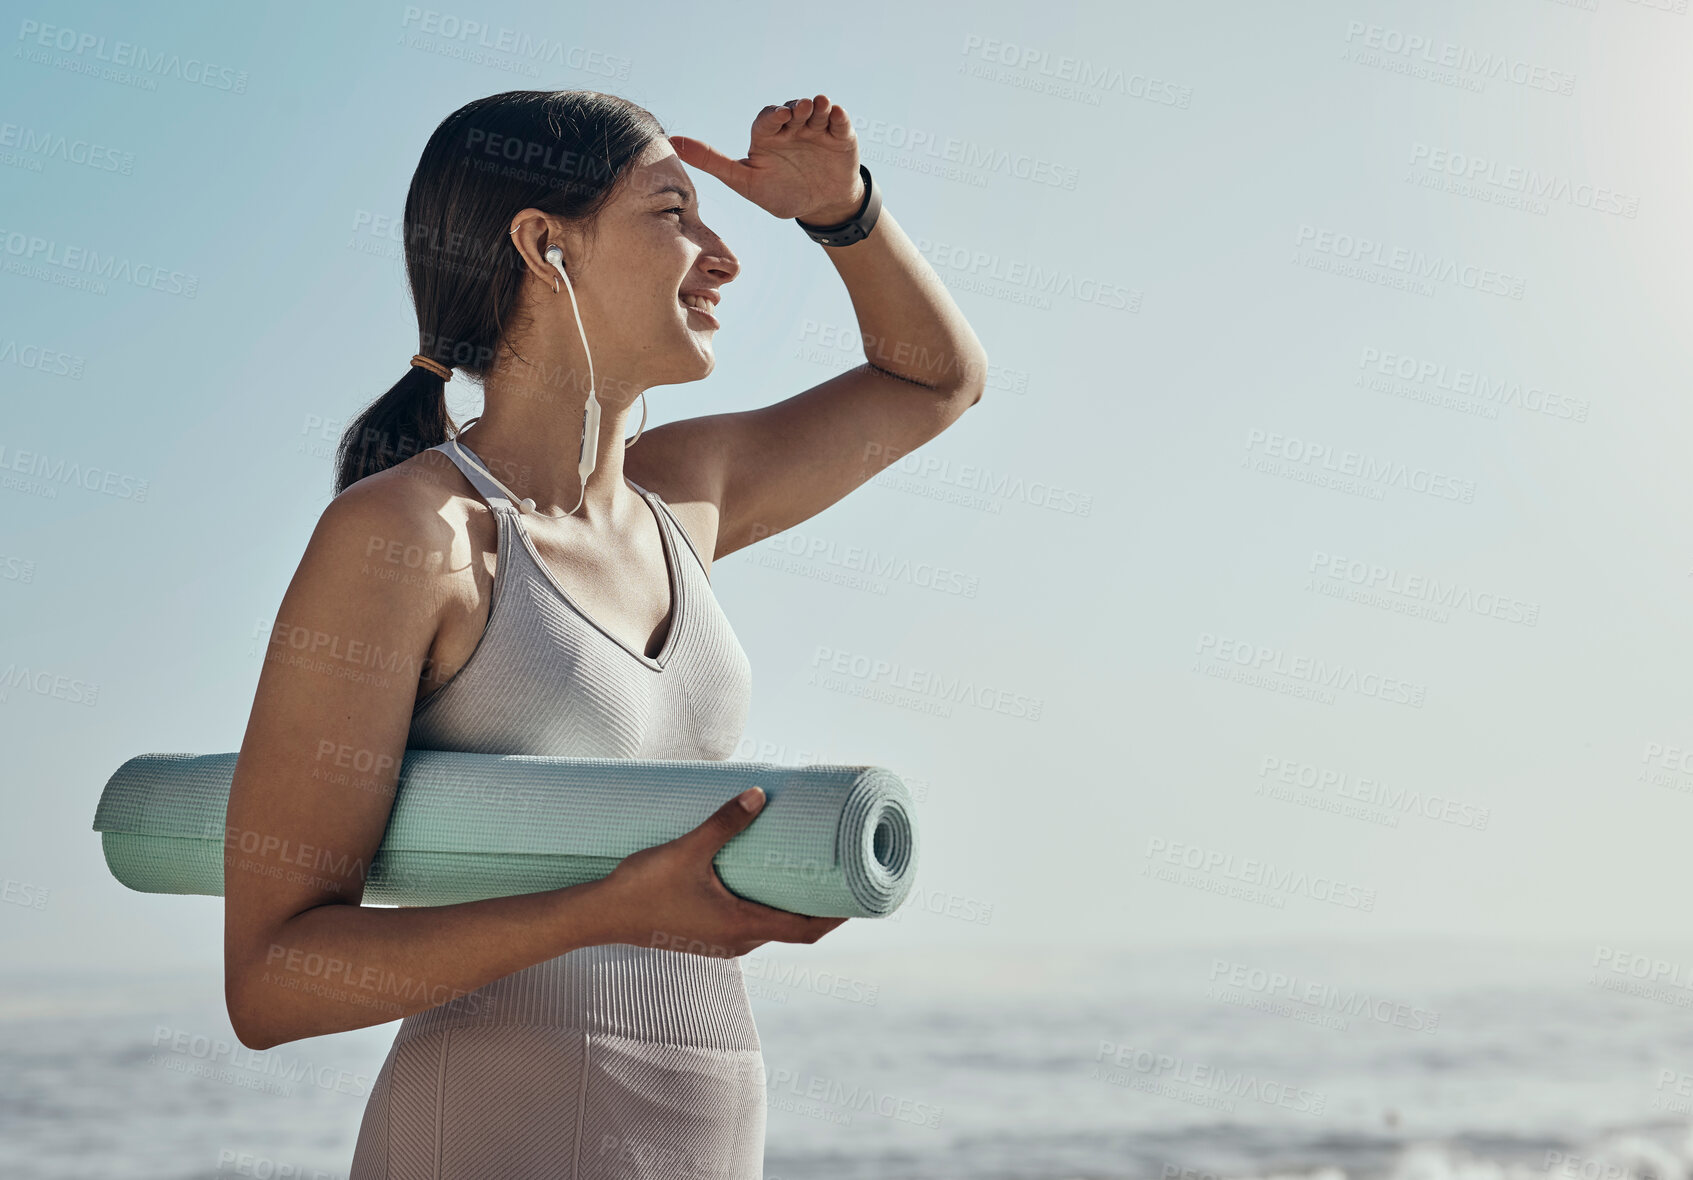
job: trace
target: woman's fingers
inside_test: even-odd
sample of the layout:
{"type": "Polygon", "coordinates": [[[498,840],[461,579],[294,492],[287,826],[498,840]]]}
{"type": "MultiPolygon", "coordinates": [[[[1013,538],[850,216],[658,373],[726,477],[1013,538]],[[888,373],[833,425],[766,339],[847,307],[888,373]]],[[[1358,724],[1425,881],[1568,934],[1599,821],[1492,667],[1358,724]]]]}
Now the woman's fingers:
{"type": "Polygon", "coordinates": [[[827,131],[831,126],[832,113],[836,108],[825,95],[820,94],[812,98],[790,99],[780,107],[766,107],[765,112],[785,110],[791,112],[791,117],[782,121],[776,129],[781,130],[783,126],[794,131],[804,127],[814,131],[827,131]]]}
{"type": "Polygon", "coordinates": [[[766,105],[753,119],[748,154],[738,160],[693,137],[675,134],[667,137],[682,162],[713,176],[744,199],[750,200],[778,217],[797,216],[817,202],[828,191],[857,184],[851,176],[831,176],[841,170],[838,162],[853,151],[854,131],[847,113],[821,93],[812,98],[792,99],[781,105],[766,105]],[[826,157],[832,162],[819,164],[826,157]]]}
{"type": "Polygon", "coordinates": [[[670,135],[669,140],[673,148],[684,163],[706,172],[727,185],[734,191],[743,193],[744,187],[736,179],[736,170],[742,166],[740,161],[733,159],[702,141],[682,135],[670,135]]]}
{"type": "Polygon", "coordinates": [[[761,136],[781,138],[808,131],[839,139],[844,138],[851,134],[851,123],[844,108],[835,105],[825,95],[819,94],[814,98],[791,99],[780,105],[769,105],[763,108],[753,121],[752,132],[755,139],[761,136]]]}

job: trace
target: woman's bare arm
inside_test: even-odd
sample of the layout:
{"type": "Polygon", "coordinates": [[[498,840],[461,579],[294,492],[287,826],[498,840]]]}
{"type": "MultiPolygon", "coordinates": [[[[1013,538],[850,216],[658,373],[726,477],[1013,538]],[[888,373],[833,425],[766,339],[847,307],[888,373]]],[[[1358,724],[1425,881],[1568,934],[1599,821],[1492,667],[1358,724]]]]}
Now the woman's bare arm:
{"type": "Polygon", "coordinates": [[[458,999],[498,978],[581,947],[615,942],[714,948],[711,952],[737,956],[768,940],[813,942],[842,921],[804,917],[745,901],[728,892],[710,865],[718,848],[754,818],[731,802],[686,836],[630,857],[603,881],[522,896],[432,907],[383,908],[361,906],[366,871],[386,829],[424,661],[445,611],[476,609],[487,593],[474,574],[468,533],[451,522],[451,498],[430,482],[393,470],[360,481],[327,506],[279,608],[233,779],[225,832],[225,992],[231,1024],[243,1044],[259,1050],[297,1039],[379,1024],[458,999]]]}
{"type": "Polygon", "coordinates": [[[473,581],[464,536],[428,504],[450,502],[442,488],[375,478],[343,493],[326,508],[278,611],[233,780],[225,830],[225,995],[234,1029],[244,1044],[260,1049],[294,1039],[382,1023],[452,1000],[514,971],[577,947],[612,940],[614,932],[597,925],[592,886],[450,906],[388,909],[361,906],[364,878],[387,825],[421,672],[442,615],[473,581]]]}

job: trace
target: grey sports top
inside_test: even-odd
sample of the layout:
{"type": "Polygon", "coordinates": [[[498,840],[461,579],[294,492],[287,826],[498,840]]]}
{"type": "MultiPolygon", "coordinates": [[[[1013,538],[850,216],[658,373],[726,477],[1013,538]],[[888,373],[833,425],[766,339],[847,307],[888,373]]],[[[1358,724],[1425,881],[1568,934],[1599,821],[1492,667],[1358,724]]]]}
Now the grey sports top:
{"type": "MultiPolygon", "coordinates": [[[[405,1017],[366,1104],[349,1180],[470,1177],[678,1176],[693,1168],[730,1180],[760,1177],[767,1104],[761,1048],[739,960],[616,943],[582,948],[503,977],[459,999],[405,1017]]],[[[659,497],[635,485],[658,522],[669,575],[672,609],[662,648],[654,658],[627,646],[579,608],[539,557],[516,505],[447,443],[435,448],[454,462],[497,516],[498,544],[490,614],[477,647],[451,679],[415,705],[407,746],[475,752],[647,759],[726,759],[740,739],[750,705],[750,663],[717,602],[693,543],[659,497]]]]}
{"type": "Polygon", "coordinates": [[[665,639],[656,658],[631,648],[591,619],[564,590],[539,555],[515,505],[481,472],[459,460],[449,443],[436,448],[455,462],[495,513],[498,524],[498,549],[489,619],[475,651],[447,684],[425,697],[414,709],[408,746],[480,752],[632,758],[728,758],[743,733],[750,699],[750,664],[714,594],[692,542],[659,497],[633,484],[657,517],[669,572],[672,608],[665,639]]]}

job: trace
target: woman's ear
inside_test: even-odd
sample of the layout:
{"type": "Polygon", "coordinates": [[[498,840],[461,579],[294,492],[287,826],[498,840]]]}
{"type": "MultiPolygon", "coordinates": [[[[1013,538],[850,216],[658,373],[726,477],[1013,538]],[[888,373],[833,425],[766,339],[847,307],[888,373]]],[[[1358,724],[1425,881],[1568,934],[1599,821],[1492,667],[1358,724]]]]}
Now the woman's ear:
{"type": "Polygon", "coordinates": [[[559,275],[546,257],[549,248],[557,246],[563,253],[561,264],[575,281],[578,238],[558,217],[533,208],[527,208],[513,216],[507,232],[513,247],[523,257],[525,268],[547,287],[557,287],[559,275]]]}

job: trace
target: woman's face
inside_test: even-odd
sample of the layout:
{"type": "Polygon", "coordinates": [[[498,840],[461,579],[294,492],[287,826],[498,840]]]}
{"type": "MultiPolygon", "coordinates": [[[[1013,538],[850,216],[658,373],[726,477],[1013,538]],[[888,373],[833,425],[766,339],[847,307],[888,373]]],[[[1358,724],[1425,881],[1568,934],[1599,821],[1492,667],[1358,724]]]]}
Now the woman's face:
{"type": "MultiPolygon", "coordinates": [[[[739,262],[723,241],[700,219],[696,193],[685,167],[667,140],[659,137],[627,169],[622,186],[602,210],[591,238],[567,234],[565,267],[575,291],[602,404],[627,406],[646,387],[698,380],[710,374],[715,364],[713,344],[717,314],[713,297],[739,273],[739,262]],[[682,294],[704,292],[713,312],[706,315],[683,304],[682,294]]],[[[568,291],[561,289],[545,322],[580,349],[568,291]]]]}

